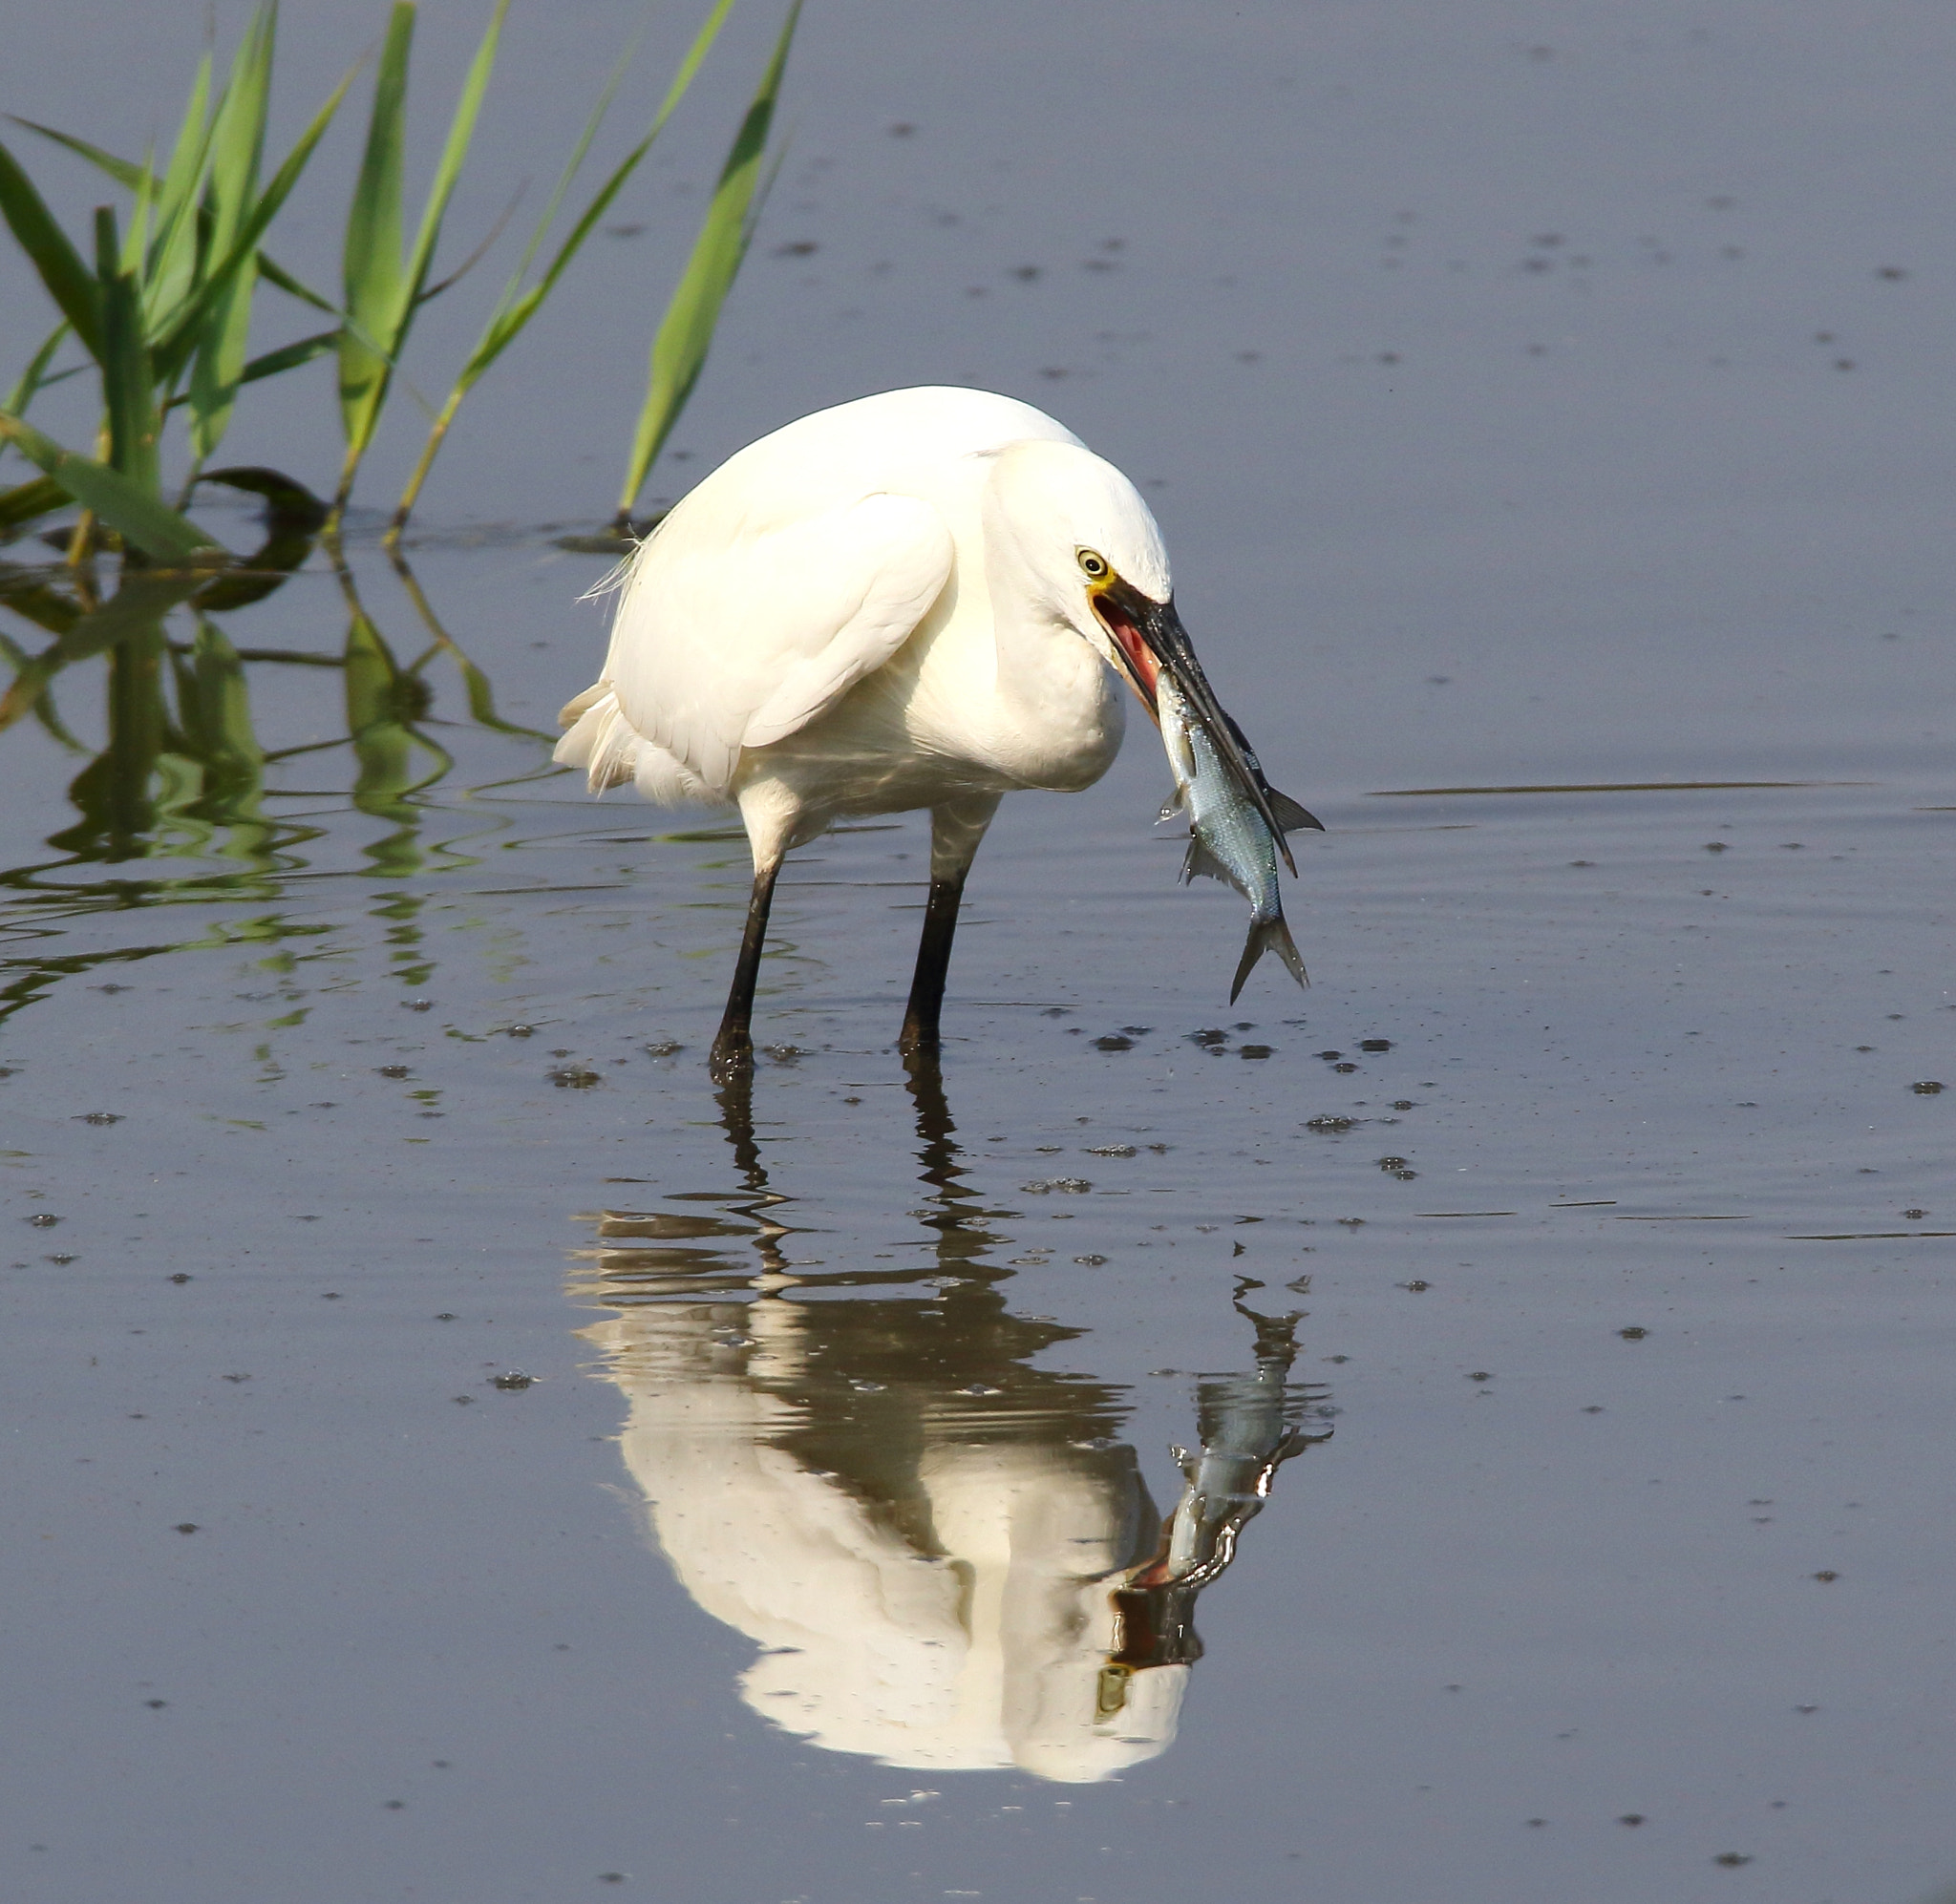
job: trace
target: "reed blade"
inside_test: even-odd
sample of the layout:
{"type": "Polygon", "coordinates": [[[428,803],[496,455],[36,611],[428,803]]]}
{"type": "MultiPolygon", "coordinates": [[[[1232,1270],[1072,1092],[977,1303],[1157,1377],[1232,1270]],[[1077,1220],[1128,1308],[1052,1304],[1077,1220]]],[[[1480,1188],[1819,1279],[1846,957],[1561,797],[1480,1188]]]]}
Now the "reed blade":
{"type": "Polygon", "coordinates": [[[509,0],[497,0],[466,75],[429,192],[407,273],[404,301],[396,318],[397,332],[393,345],[397,357],[431,269],[446,212],[466,160],[482,102],[493,73],[509,0]]]}
{"type": "MultiPolygon", "coordinates": [[[[268,6],[256,11],[240,46],[211,131],[206,201],[210,255],[223,259],[233,250],[255,200],[265,139],[275,45],[276,9],[268,6]]],[[[243,256],[206,312],[190,376],[191,441],[195,461],[201,464],[219,445],[228,426],[244,363],[256,277],[255,255],[243,256]]]]}
{"type": "Polygon", "coordinates": [[[50,476],[43,476],[28,482],[0,492],[0,539],[45,515],[68,505],[71,499],[65,490],[50,476]]]}
{"type": "Polygon", "coordinates": [[[101,318],[99,293],[96,278],[54,220],[34,186],[5,145],[0,142],[0,212],[63,316],[92,356],[100,362],[101,318]]]}
{"type": "Polygon", "coordinates": [[[256,257],[259,243],[298,181],[357,74],[351,69],[308,126],[252,206],[228,254],[222,256],[180,307],[159,328],[152,347],[159,379],[171,384],[198,344],[205,313],[221,295],[232,273],[256,257]]]}
{"type": "Polygon", "coordinates": [[[460,91],[424,205],[413,251],[402,259],[402,160],[408,72],[415,10],[403,0],[394,10],[376,79],[368,150],[349,221],[346,264],[348,331],[341,344],[341,404],[347,453],[337,497],[342,508],[380,418],[428,277],[447,210],[462,171],[498,53],[509,0],[497,0],[460,91]]]}
{"type": "Polygon", "coordinates": [[[402,0],[393,7],[376,71],[365,148],[347,221],[343,251],[343,294],[349,325],[339,348],[339,392],[344,434],[351,453],[366,446],[388,368],[383,340],[389,336],[400,296],[406,88],[415,18],[415,7],[402,0]]]}
{"type": "Polygon", "coordinates": [[[0,440],[10,441],[60,485],[68,496],[154,559],[165,562],[192,562],[221,551],[215,540],[184,517],[113,467],[69,451],[13,414],[0,411],[0,440]]]}
{"type": "Polygon", "coordinates": [[[746,253],[753,230],[751,216],[777,98],[800,9],[800,0],[794,0],[767,68],[733,144],[689,262],[653,342],[647,396],[641,412],[617,514],[626,523],[655,460],[677,421],[704,366],[722,307],[746,253]]]}
{"type": "Polygon", "coordinates": [[[558,247],[541,278],[531,286],[525,282],[614,97],[635,48],[628,48],[613,68],[545,208],[489,320],[433,424],[421,455],[405,488],[388,534],[395,540],[403,530],[461,402],[540,309],[617,196],[650,149],[686,93],[731,11],[732,0],[717,0],[689,48],[646,135],[613,168],[558,247]]]}
{"type": "Polygon", "coordinates": [[[185,114],[157,197],[157,229],[145,274],[146,307],[153,316],[170,307],[182,297],[194,274],[198,252],[198,206],[212,133],[209,107],[212,57],[207,50],[201,60],[185,114]]]}
{"type": "Polygon", "coordinates": [[[50,380],[46,373],[61,344],[69,333],[70,326],[63,320],[50,334],[30,361],[12,391],[0,405],[0,409],[16,415],[23,414],[40,389],[50,380]]]}
{"type": "Polygon", "coordinates": [[[102,385],[108,422],[111,467],[146,496],[159,497],[160,466],[154,370],[144,335],[139,293],[134,274],[122,267],[114,211],[104,206],[95,213],[98,295],[102,315],[102,385]]]}

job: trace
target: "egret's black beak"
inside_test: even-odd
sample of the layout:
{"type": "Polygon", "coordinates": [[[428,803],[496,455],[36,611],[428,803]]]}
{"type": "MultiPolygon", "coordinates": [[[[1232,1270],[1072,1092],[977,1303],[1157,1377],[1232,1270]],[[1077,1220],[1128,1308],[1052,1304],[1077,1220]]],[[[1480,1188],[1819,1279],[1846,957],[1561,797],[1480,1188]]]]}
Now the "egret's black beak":
{"type": "MultiPolygon", "coordinates": [[[[1192,712],[1201,720],[1225,765],[1270,829],[1286,865],[1294,875],[1296,868],[1272,803],[1272,791],[1244,734],[1220,704],[1201,668],[1173,602],[1157,602],[1116,576],[1093,591],[1092,603],[1096,616],[1113,639],[1126,675],[1151,717],[1159,727],[1159,678],[1166,671],[1192,712]]],[[[1286,800],[1290,825],[1322,825],[1286,800]]]]}

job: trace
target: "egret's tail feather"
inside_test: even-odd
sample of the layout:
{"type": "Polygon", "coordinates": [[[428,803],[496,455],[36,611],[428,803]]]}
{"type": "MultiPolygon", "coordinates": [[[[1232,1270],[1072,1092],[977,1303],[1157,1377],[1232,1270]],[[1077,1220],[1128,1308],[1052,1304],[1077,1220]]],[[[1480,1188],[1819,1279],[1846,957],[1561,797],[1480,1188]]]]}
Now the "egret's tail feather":
{"type": "Polygon", "coordinates": [[[601,680],[569,701],[560,711],[558,717],[560,727],[565,729],[573,727],[587,710],[612,693],[610,683],[606,680],[601,680]]]}
{"type": "Polygon", "coordinates": [[[1302,987],[1309,985],[1306,968],[1285,920],[1280,916],[1269,920],[1252,925],[1228,1000],[1233,1005],[1243,989],[1248,976],[1265,951],[1274,950],[1302,987]]]}
{"type": "Polygon", "coordinates": [[[567,705],[559,718],[569,726],[552,754],[558,764],[585,770],[591,792],[597,793],[630,781],[646,798],[662,805],[713,803],[725,798],[682,762],[637,732],[628,722],[609,684],[601,682],[567,705]]]}

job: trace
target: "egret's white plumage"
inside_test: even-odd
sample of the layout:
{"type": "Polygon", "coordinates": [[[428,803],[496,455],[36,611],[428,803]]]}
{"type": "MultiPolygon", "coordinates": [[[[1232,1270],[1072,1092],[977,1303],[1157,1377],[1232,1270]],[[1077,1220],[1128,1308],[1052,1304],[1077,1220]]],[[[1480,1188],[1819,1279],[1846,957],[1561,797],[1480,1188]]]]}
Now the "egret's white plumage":
{"type": "Polygon", "coordinates": [[[886,392],[801,418],[733,455],[669,513],[627,564],[603,676],[566,708],[557,761],[585,770],[595,792],[630,780],[651,800],[736,803],[751,839],[756,874],[754,913],[717,1056],[740,1057],[773,878],[783,856],[841,817],[927,808],[933,813],[932,898],[904,1043],[932,1042],[959,889],[1000,796],[1016,789],[1081,790],[1101,776],[1117,751],[1125,723],[1117,669],[1152,703],[1154,665],[1133,624],[1172,611],[1169,562],[1154,519],[1131,482],[1039,410],[1006,397],[966,389],[931,388],[886,392]],[[1118,589],[1127,619],[1107,606],[1118,589]]]}

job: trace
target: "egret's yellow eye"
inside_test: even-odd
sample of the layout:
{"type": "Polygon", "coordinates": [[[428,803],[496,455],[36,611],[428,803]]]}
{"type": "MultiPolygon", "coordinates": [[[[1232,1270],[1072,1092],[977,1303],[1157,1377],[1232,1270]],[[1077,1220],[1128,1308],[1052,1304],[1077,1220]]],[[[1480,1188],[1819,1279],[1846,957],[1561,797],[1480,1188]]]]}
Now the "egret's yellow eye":
{"type": "Polygon", "coordinates": [[[1094,550],[1082,548],[1076,551],[1076,557],[1080,569],[1089,580],[1096,581],[1106,578],[1111,572],[1110,565],[1103,557],[1094,550]]]}

